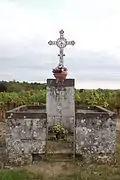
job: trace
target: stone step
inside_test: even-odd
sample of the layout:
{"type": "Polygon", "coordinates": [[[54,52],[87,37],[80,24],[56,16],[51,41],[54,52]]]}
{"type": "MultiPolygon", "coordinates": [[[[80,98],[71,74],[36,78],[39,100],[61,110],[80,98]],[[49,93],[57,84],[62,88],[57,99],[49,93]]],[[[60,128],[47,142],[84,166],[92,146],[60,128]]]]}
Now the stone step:
{"type": "Polygon", "coordinates": [[[56,151],[55,152],[51,152],[47,153],[46,157],[48,158],[46,159],[53,159],[51,160],[55,159],[53,160],[57,159],[56,160],[60,159],[58,160],[63,159],[64,161],[69,159],[73,159],[73,154],[74,153],[70,152],[56,151]]]}
{"type": "Polygon", "coordinates": [[[50,152],[39,154],[34,154],[33,157],[33,162],[36,161],[36,162],[39,161],[52,161],[59,162],[64,161],[68,162],[69,161],[73,161],[74,160],[74,156],[73,152],[68,152],[56,151],[54,152],[50,152]]]}

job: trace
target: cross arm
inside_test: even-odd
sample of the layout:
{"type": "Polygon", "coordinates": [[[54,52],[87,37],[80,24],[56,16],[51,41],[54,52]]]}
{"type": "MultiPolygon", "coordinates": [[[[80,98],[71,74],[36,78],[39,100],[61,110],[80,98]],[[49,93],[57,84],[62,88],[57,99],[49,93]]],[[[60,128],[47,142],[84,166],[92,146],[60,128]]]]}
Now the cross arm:
{"type": "Polygon", "coordinates": [[[67,45],[75,45],[75,41],[67,41],[67,45]]]}
{"type": "Polygon", "coordinates": [[[51,41],[51,40],[47,43],[50,45],[56,45],[57,43],[57,41],[51,41]]]}

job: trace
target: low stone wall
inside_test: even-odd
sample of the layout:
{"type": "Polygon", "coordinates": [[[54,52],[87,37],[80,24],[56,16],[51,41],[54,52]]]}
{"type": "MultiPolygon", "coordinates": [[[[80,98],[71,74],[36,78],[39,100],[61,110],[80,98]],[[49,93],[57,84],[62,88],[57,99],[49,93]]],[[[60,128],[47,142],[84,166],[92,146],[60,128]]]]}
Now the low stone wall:
{"type": "Polygon", "coordinates": [[[7,163],[10,164],[14,165],[13,164],[17,165],[30,164],[32,163],[32,155],[35,154],[40,154],[44,152],[46,147],[46,123],[47,125],[46,113],[35,112],[35,109],[33,113],[32,110],[30,112],[24,110],[23,112],[17,111],[15,108],[15,110],[7,112],[6,115],[7,132],[6,135],[6,143],[7,163]]]}
{"type": "MultiPolygon", "coordinates": [[[[4,122],[4,129],[1,125],[0,136],[0,165],[6,164],[11,165],[18,165],[31,164],[35,155],[43,155],[45,152],[50,150],[45,148],[47,148],[47,136],[49,124],[47,121],[47,117],[46,110],[39,107],[39,106],[33,107],[21,106],[23,107],[16,108],[10,111],[6,112],[6,116],[5,120],[6,126],[4,122]]],[[[89,109],[77,109],[75,114],[74,141],[74,155],[82,156],[85,162],[110,162],[112,163],[116,161],[116,114],[109,111],[103,108],[99,107],[89,109]]],[[[69,117],[65,122],[73,126],[73,123],[69,122],[69,117]]]]}
{"type": "Polygon", "coordinates": [[[100,162],[115,162],[116,160],[116,115],[105,109],[101,108],[99,108],[99,110],[95,112],[96,111],[81,111],[77,113],[76,114],[76,154],[80,154],[86,161],[87,162],[91,162],[89,161],[95,162],[93,161],[100,162]]]}

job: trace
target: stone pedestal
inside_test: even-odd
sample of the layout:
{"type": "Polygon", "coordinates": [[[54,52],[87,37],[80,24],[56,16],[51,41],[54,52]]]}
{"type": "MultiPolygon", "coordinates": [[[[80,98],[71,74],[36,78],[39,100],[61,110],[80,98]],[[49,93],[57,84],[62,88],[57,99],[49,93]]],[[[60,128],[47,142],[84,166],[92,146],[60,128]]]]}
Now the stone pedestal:
{"type": "Polygon", "coordinates": [[[53,126],[57,123],[59,122],[60,124],[69,130],[73,132],[74,131],[75,123],[75,110],[74,93],[74,84],[75,80],[73,79],[67,79],[63,81],[62,80],[57,81],[56,79],[47,79],[47,87],[46,102],[47,120],[49,126],[53,126]]]}

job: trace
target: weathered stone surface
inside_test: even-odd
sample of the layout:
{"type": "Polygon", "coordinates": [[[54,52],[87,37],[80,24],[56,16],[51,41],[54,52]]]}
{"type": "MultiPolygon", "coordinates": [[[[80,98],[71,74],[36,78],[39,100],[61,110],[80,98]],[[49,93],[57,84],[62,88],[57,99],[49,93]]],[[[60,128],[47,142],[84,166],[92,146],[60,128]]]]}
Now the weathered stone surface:
{"type": "Polygon", "coordinates": [[[75,110],[74,93],[74,79],[68,79],[63,82],[60,82],[61,83],[59,86],[59,81],[58,83],[55,79],[50,79],[52,80],[47,80],[47,88],[46,103],[47,101],[46,107],[47,115],[47,119],[49,126],[53,126],[55,123],[60,122],[61,125],[70,130],[73,131],[75,120],[75,110]]]}
{"type": "Polygon", "coordinates": [[[101,162],[99,161],[106,162],[115,162],[116,146],[116,116],[114,113],[111,117],[107,111],[99,112],[95,112],[89,111],[89,113],[81,111],[82,112],[76,113],[76,152],[77,154],[81,154],[88,162],[92,160],[92,161],[96,160],[94,161],[101,162]]]}
{"type": "Polygon", "coordinates": [[[59,80],[59,84],[56,79],[47,79],[47,87],[59,87],[61,84],[62,83],[64,87],[74,87],[75,83],[75,80],[73,79],[68,79],[64,80],[63,84],[62,81],[59,80]]]}
{"type": "Polygon", "coordinates": [[[26,164],[31,164],[32,162],[32,154],[40,154],[44,152],[46,144],[46,143],[45,139],[44,141],[38,140],[21,140],[23,141],[19,140],[14,141],[11,139],[7,139],[7,147],[8,163],[11,164],[21,165],[26,164]]]}
{"type": "Polygon", "coordinates": [[[65,83],[60,87],[56,86],[55,88],[53,85],[55,82],[51,85],[50,83],[47,89],[47,115],[45,109],[39,109],[39,107],[29,107],[25,106],[17,108],[6,113],[6,128],[1,128],[0,133],[0,165],[3,165],[6,160],[8,164],[22,165],[25,164],[32,164],[33,156],[39,154],[44,154],[46,149],[47,137],[47,131],[49,126],[53,125],[58,122],[64,127],[74,132],[74,150],[77,155],[82,155],[83,159],[85,159],[85,162],[96,162],[101,163],[108,162],[112,163],[116,161],[116,115],[112,112],[105,109],[97,106],[89,108],[76,109],[76,114],[74,107],[74,88],[68,83],[70,86],[65,87],[65,83]]]}
{"type": "MultiPolygon", "coordinates": [[[[34,117],[32,113],[32,118],[26,118],[26,115],[24,118],[24,112],[22,116],[22,111],[21,114],[22,119],[18,114],[18,118],[15,119],[14,116],[14,111],[13,113],[10,117],[6,119],[7,128],[6,139],[6,145],[7,159],[7,163],[10,164],[14,164],[19,165],[28,164],[32,163],[32,154],[36,153],[39,154],[44,152],[45,151],[46,143],[46,124],[47,126],[46,114],[44,114],[43,118],[40,119],[39,117],[41,117],[39,114],[37,119],[35,114],[35,116],[34,117]]],[[[30,115],[32,112],[27,111],[29,112],[25,112],[30,115]]],[[[17,117],[17,113],[16,116],[17,117]]]]}

